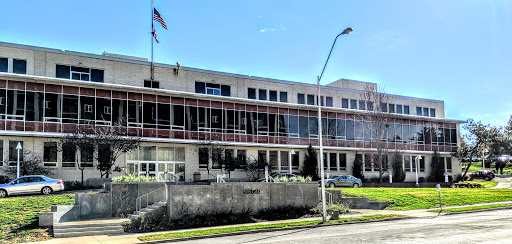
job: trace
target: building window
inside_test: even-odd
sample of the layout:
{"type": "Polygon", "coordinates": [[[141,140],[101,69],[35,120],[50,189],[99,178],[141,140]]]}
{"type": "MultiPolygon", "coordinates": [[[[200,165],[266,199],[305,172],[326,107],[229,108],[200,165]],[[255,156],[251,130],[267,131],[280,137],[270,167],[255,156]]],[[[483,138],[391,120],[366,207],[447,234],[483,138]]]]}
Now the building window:
{"type": "Polygon", "coordinates": [[[339,164],[340,170],[346,170],[347,165],[346,158],[346,154],[344,153],[339,153],[339,164]]]}
{"type": "Polygon", "coordinates": [[[357,109],[357,100],[351,99],[350,102],[350,109],[357,109]]]}
{"type": "Polygon", "coordinates": [[[287,92],[285,92],[281,91],[280,94],[280,102],[282,102],[286,103],[287,101],[287,92]]]}
{"type": "Polygon", "coordinates": [[[247,161],[246,150],[239,150],[241,149],[237,150],[237,157],[238,163],[237,165],[239,169],[245,169],[246,165],[247,165],[247,161]]]}
{"type": "Polygon", "coordinates": [[[424,172],[425,170],[425,156],[423,156],[419,161],[419,170],[420,172],[424,172]]]}
{"type": "Polygon", "coordinates": [[[337,168],[337,153],[329,153],[329,164],[328,164],[331,171],[335,171],[339,170],[337,168]]]}
{"type": "Polygon", "coordinates": [[[403,113],[402,109],[402,105],[396,105],[396,113],[401,114],[403,113]]]}
{"type": "Polygon", "coordinates": [[[429,108],[423,108],[423,116],[427,116],[428,118],[429,114],[429,108]]]}
{"type": "Polygon", "coordinates": [[[366,105],[365,101],[361,100],[359,100],[359,110],[365,110],[366,109],[366,105]]]}
{"type": "Polygon", "coordinates": [[[409,106],[408,105],[404,105],[404,114],[410,114],[409,110],[409,106]]]}
{"type": "Polygon", "coordinates": [[[309,94],[307,96],[307,104],[310,105],[315,105],[314,101],[314,97],[316,96],[309,94]]]}
{"type": "Polygon", "coordinates": [[[387,112],[387,107],[388,109],[387,103],[382,103],[381,106],[381,112],[387,112]]]}
{"type": "Polygon", "coordinates": [[[158,81],[144,80],[144,87],[149,88],[153,88],[158,89],[160,88],[159,83],[158,81]]]}
{"type": "Polygon", "coordinates": [[[198,157],[199,155],[199,168],[207,169],[208,167],[209,161],[209,157],[208,148],[199,148],[198,157]]]}
{"type": "Polygon", "coordinates": [[[297,169],[299,168],[299,164],[300,152],[296,151],[295,150],[295,154],[292,154],[292,169],[297,169]]]}
{"type": "Polygon", "coordinates": [[[93,167],[94,155],[94,148],[93,144],[86,144],[88,145],[83,145],[80,152],[80,160],[81,158],[80,166],[83,167],[93,167]]]}
{"type": "Polygon", "coordinates": [[[0,166],[3,166],[3,160],[4,162],[3,158],[4,160],[3,153],[3,140],[0,140],[0,166]]]}
{"type": "Polygon", "coordinates": [[[452,172],[452,164],[451,157],[446,157],[446,171],[448,172],[452,172]]]}
{"type": "Polygon", "coordinates": [[[333,107],[333,98],[331,97],[326,97],[326,106],[329,107],[333,107]]]}
{"type": "Polygon", "coordinates": [[[44,166],[54,167],[57,166],[57,142],[44,142],[44,146],[43,161],[44,166]]]}
{"type": "Polygon", "coordinates": [[[348,108],[348,99],[343,98],[342,101],[342,108],[348,108]]]}
{"type": "Polygon", "coordinates": [[[395,105],[393,104],[389,104],[389,113],[395,113],[395,105]]]}
{"type": "Polygon", "coordinates": [[[196,93],[212,95],[221,96],[230,96],[230,86],[228,85],[223,85],[211,83],[202,82],[196,81],[195,84],[195,91],[196,93]]]}
{"type": "Polygon", "coordinates": [[[62,167],[75,167],[76,157],[76,146],[71,143],[64,143],[62,146],[62,167]]]}
{"type": "MultiPolygon", "coordinates": [[[[18,158],[18,153],[17,155],[18,150],[16,148],[18,144],[19,143],[20,143],[22,148],[24,148],[23,143],[23,141],[13,141],[9,140],[9,158],[8,156],[9,162],[9,166],[11,166],[15,166],[18,158]],[[12,165],[12,162],[14,162],[14,164],[12,165]]],[[[23,150],[25,149],[21,149],[20,152],[20,161],[23,161],[23,150]]]]}
{"type": "Polygon", "coordinates": [[[367,110],[372,111],[373,111],[374,107],[373,106],[373,102],[372,101],[368,101],[367,104],[367,110]]]}
{"type": "Polygon", "coordinates": [[[411,162],[410,158],[412,158],[408,155],[404,155],[403,160],[404,158],[404,166],[405,172],[411,172],[411,162]]]}
{"type": "Polygon", "coordinates": [[[8,72],[8,58],[0,58],[0,72],[8,72]]]}
{"type": "Polygon", "coordinates": [[[102,70],[87,68],[71,66],[61,65],[56,65],[56,77],[59,78],[78,80],[86,81],[103,82],[104,82],[104,71],[102,70]]]}
{"type": "Polygon", "coordinates": [[[256,89],[252,88],[248,88],[248,98],[251,99],[256,99],[256,89]]]}
{"type": "Polygon", "coordinates": [[[267,90],[265,89],[259,89],[259,100],[267,100],[267,90]]]}
{"type": "Polygon", "coordinates": [[[22,74],[26,74],[27,65],[27,61],[25,60],[23,60],[13,59],[13,73],[22,74]]]}
{"type": "Polygon", "coordinates": [[[430,108],[430,117],[436,117],[435,110],[434,108],[430,108]]]}
{"type": "Polygon", "coordinates": [[[269,93],[269,100],[272,101],[277,102],[277,91],[270,90],[269,93]]]}
{"type": "Polygon", "coordinates": [[[262,162],[267,163],[267,159],[266,157],[267,151],[265,150],[258,150],[258,162],[262,162]]]}
{"type": "Polygon", "coordinates": [[[305,96],[304,94],[300,94],[300,92],[297,96],[297,103],[300,104],[305,104],[305,96]]]}
{"type": "MultiPolygon", "coordinates": [[[[321,106],[324,106],[324,96],[320,96],[320,102],[321,106]]],[[[317,105],[318,103],[318,95],[317,97],[317,105]]]]}
{"type": "Polygon", "coordinates": [[[422,108],[420,107],[416,107],[417,111],[417,116],[422,116],[422,108]]]}

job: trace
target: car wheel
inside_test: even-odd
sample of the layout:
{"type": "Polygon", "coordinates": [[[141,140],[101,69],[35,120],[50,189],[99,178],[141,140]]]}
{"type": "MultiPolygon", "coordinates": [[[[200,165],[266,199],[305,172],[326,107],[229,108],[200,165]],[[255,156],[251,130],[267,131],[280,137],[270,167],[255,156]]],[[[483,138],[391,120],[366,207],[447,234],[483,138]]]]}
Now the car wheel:
{"type": "Polygon", "coordinates": [[[355,183],[357,184],[353,184],[353,188],[359,188],[359,184],[355,183]]]}
{"type": "Polygon", "coordinates": [[[0,189],[0,198],[2,198],[7,197],[7,191],[2,189],[0,189]]]}
{"type": "Polygon", "coordinates": [[[52,189],[50,187],[46,186],[47,187],[43,187],[41,191],[42,194],[45,195],[49,195],[52,191],[52,189]]]}
{"type": "Polygon", "coordinates": [[[486,178],[483,180],[488,181],[491,179],[489,177],[484,177],[486,178]]]}
{"type": "Polygon", "coordinates": [[[330,188],[334,188],[335,187],[335,183],[330,183],[329,186],[330,188]]]}

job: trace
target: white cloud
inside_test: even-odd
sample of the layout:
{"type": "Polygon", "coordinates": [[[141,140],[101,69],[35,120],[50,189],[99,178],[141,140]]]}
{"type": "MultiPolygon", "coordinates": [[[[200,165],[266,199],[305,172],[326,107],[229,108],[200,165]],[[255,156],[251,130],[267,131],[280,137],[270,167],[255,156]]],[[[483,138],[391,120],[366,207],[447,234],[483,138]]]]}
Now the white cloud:
{"type": "Polygon", "coordinates": [[[281,25],[276,25],[278,26],[268,27],[260,30],[259,32],[272,32],[281,31],[285,31],[287,30],[285,26],[281,25]]]}

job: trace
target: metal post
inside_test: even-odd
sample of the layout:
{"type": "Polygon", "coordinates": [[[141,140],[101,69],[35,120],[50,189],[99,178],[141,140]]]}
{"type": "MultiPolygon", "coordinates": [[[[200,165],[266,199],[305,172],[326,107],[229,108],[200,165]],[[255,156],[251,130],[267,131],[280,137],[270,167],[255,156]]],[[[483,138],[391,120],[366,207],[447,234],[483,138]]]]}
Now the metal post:
{"type": "Polygon", "coordinates": [[[151,2],[151,29],[151,66],[151,82],[155,81],[154,80],[154,70],[153,53],[154,32],[153,34],[154,30],[155,32],[154,27],[154,9],[153,0],[151,2]]]}
{"type": "Polygon", "coordinates": [[[20,176],[20,151],[22,148],[21,144],[19,141],[16,148],[17,150],[17,178],[21,177],[20,176]]]}
{"type": "Polygon", "coordinates": [[[321,194],[322,202],[322,214],[323,222],[326,222],[326,215],[327,217],[326,208],[326,198],[325,189],[324,168],[323,158],[322,127],[321,112],[320,93],[320,76],[318,76],[317,79],[317,89],[318,97],[317,101],[318,105],[318,125],[319,147],[319,155],[320,163],[321,185],[321,190],[322,196],[321,194]]]}
{"type": "Polygon", "coordinates": [[[289,152],[289,158],[288,162],[289,170],[289,174],[292,174],[292,157],[293,153],[292,155],[293,150],[289,152]]]}
{"type": "Polygon", "coordinates": [[[416,167],[415,173],[416,181],[416,186],[419,187],[418,176],[418,166],[419,156],[417,156],[415,161],[416,167]]]}
{"type": "Polygon", "coordinates": [[[484,160],[485,153],[486,152],[482,151],[482,166],[484,171],[485,169],[485,158],[484,160]]]}

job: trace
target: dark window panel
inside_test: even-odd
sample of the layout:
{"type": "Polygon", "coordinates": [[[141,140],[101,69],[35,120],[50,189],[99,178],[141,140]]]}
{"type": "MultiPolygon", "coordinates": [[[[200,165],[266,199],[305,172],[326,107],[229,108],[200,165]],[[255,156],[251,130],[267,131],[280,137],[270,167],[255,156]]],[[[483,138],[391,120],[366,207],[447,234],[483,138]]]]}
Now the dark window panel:
{"type": "Polygon", "coordinates": [[[343,98],[342,101],[342,108],[348,108],[349,107],[348,104],[348,99],[343,98]]]}
{"type": "Polygon", "coordinates": [[[422,114],[422,108],[420,107],[416,107],[417,113],[416,115],[421,116],[422,114]]]}
{"type": "Polygon", "coordinates": [[[221,85],[221,96],[230,96],[230,86],[228,85],[221,85]]]}
{"type": "Polygon", "coordinates": [[[56,65],[56,78],[59,78],[70,79],[70,66],[58,65],[56,65]]]}
{"type": "Polygon", "coordinates": [[[44,142],[44,149],[43,158],[43,162],[57,162],[57,142],[44,142]]]}
{"type": "Polygon", "coordinates": [[[364,100],[359,100],[359,110],[366,110],[366,104],[364,100]]]}
{"type": "Polygon", "coordinates": [[[0,58],[0,72],[8,72],[8,58],[0,58]]]}
{"type": "Polygon", "coordinates": [[[404,107],[404,114],[410,114],[409,107],[410,106],[406,105],[404,107]]]}
{"type": "Polygon", "coordinates": [[[346,154],[344,153],[339,153],[339,166],[341,170],[342,170],[346,169],[347,165],[346,158],[346,154]]]}
{"type": "Polygon", "coordinates": [[[367,110],[372,111],[374,110],[374,103],[371,101],[367,101],[367,110]]]}
{"type": "Polygon", "coordinates": [[[91,81],[100,82],[104,82],[104,70],[92,69],[91,70],[91,75],[90,79],[91,81]]]}
{"type": "Polygon", "coordinates": [[[402,106],[403,105],[396,105],[396,113],[401,114],[403,113],[402,106]]]}
{"type": "Polygon", "coordinates": [[[267,90],[265,89],[259,89],[259,100],[267,100],[267,90]]]}
{"type": "Polygon", "coordinates": [[[78,96],[70,95],[64,95],[63,98],[63,110],[62,115],[63,119],[63,123],[78,123],[78,96]]]}
{"type": "Polygon", "coordinates": [[[436,112],[434,108],[430,108],[430,117],[436,117],[435,111],[436,112]]]}
{"type": "Polygon", "coordinates": [[[350,102],[350,109],[357,109],[357,100],[351,99],[350,102]]]}
{"type": "Polygon", "coordinates": [[[13,73],[22,74],[26,74],[27,66],[27,62],[28,61],[24,60],[13,59],[13,73]]]}
{"type": "Polygon", "coordinates": [[[270,101],[274,101],[277,102],[277,91],[270,90],[269,93],[269,99],[270,101]]]}
{"type": "Polygon", "coordinates": [[[315,105],[314,98],[316,96],[309,94],[307,96],[307,104],[310,105],[315,105]]]}
{"type": "Polygon", "coordinates": [[[300,92],[297,96],[297,103],[300,104],[305,104],[305,96],[304,94],[300,94],[300,92]]]}
{"type": "Polygon", "coordinates": [[[251,99],[256,99],[256,89],[252,88],[248,88],[248,98],[251,99]]]}
{"type": "Polygon", "coordinates": [[[304,138],[309,138],[309,134],[308,117],[304,116],[299,116],[299,137],[304,138]]]}
{"type": "Polygon", "coordinates": [[[280,94],[280,102],[284,102],[284,103],[288,102],[287,99],[287,92],[285,92],[281,91],[280,94]]]}
{"type": "Polygon", "coordinates": [[[125,100],[112,99],[112,121],[114,125],[127,126],[127,101],[125,100]]]}
{"type": "Polygon", "coordinates": [[[170,129],[170,104],[160,103],[157,104],[158,116],[158,125],[157,123],[158,129],[170,129]]]}
{"type": "Polygon", "coordinates": [[[333,107],[333,98],[331,97],[326,97],[326,106],[331,107],[333,107]]]}
{"type": "MultiPolygon", "coordinates": [[[[18,150],[16,148],[18,144],[19,143],[20,143],[22,148],[24,148],[24,144],[23,141],[15,141],[9,140],[9,156],[8,154],[9,161],[13,161],[16,162],[18,158],[17,154],[18,150]]],[[[21,149],[20,152],[20,161],[23,161],[23,149],[21,149]]],[[[15,164],[14,166],[16,166],[15,164]]]]}
{"type": "Polygon", "coordinates": [[[388,111],[388,107],[387,103],[382,103],[380,104],[381,108],[381,112],[387,112],[388,111]]]}
{"type": "Polygon", "coordinates": [[[156,103],[150,102],[144,102],[143,105],[143,124],[144,128],[156,128],[157,113],[156,108],[156,103]]]}
{"type": "Polygon", "coordinates": [[[395,104],[389,104],[389,113],[395,113],[395,104]]]}
{"type": "MultiPolygon", "coordinates": [[[[26,94],[26,115],[25,119],[28,121],[42,121],[43,119],[43,104],[44,98],[43,100],[44,93],[40,92],[33,92],[27,91],[26,94]]],[[[5,109],[5,106],[2,107],[5,109]]]]}
{"type": "Polygon", "coordinates": [[[429,108],[423,108],[423,116],[427,116],[428,118],[429,114],[429,108]]]}
{"type": "Polygon", "coordinates": [[[195,84],[195,91],[196,93],[205,94],[206,92],[205,83],[203,82],[196,81],[195,84]]]}

